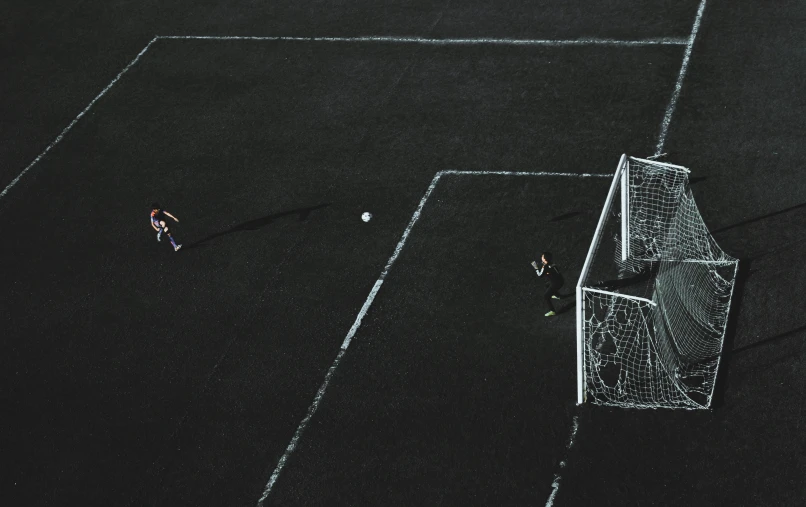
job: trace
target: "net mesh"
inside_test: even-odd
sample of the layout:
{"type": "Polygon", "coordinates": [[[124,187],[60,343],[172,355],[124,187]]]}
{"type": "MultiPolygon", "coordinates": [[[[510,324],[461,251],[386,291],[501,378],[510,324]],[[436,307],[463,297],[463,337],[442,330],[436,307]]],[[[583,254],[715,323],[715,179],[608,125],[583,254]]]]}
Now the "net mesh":
{"type": "Polygon", "coordinates": [[[629,176],[622,181],[618,173],[616,189],[626,180],[629,207],[620,207],[618,200],[612,200],[609,209],[604,210],[601,234],[594,239],[590,268],[579,282],[582,289],[582,329],[585,387],[588,401],[600,404],[642,408],[704,408],[710,406],[720,357],[738,261],[723,252],[708,231],[696,205],[688,183],[688,171],[681,167],[630,158],[624,168],[629,176]],[[623,219],[629,223],[627,241],[621,237],[623,219]],[[626,246],[628,255],[621,256],[626,246]],[[622,217],[622,209],[630,210],[622,217]]]}

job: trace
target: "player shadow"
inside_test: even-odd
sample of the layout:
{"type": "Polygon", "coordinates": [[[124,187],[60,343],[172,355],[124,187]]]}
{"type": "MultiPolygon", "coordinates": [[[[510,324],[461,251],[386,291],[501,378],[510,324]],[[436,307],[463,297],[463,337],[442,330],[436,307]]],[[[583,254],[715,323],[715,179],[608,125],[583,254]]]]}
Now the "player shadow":
{"type": "Polygon", "coordinates": [[[573,211],[575,212],[571,212],[561,215],[557,216],[548,221],[552,222],[556,222],[572,218],[577,216],[581,214],[581,212],[577,211],[573,211]]]}
{"type": "Polygon", "coordinates": [[[215,233],[182,247],[186,250],[205,246],[205,244],[217,238],[237,232],[259,230],[271,224],[277,219],[291,216],[298,215],[300,221],[305,221],[313,211],[328,207],[332,203],[326,203],[318,205],[304,208],[299,208],[272,214],[236,225],[226,230],[215,233]]]}
{"type": "MultiPolygon", "coordinates": [[[[555,312],[559,315],[570,311],[576,308],[576,299],[574,298],[569,303],[565,304],[565,302],[560,308],[559,305],[555,305],[555,312]]],[[[560,301],[569,297],[576,294],[574,294],[564,296],[560,293],[560,301]]]]}
{"type": "Polygon", "coordinates": [[[746,351],[761,347],[780,340],[791,337],[806,330],[806,324],[801,326],[765,339],[724,353],[723,357],[731,356],[735,356],[746,351]]]}
{"type": "Polygon", "coordinates": [[[727,226],[711,231],[711,235],[715,235],[739,227],[764,220],[769,218],[802,208],[806,208],[806,202],[801,204],[797,205],[780,210],[764,215],[727,226]]]}

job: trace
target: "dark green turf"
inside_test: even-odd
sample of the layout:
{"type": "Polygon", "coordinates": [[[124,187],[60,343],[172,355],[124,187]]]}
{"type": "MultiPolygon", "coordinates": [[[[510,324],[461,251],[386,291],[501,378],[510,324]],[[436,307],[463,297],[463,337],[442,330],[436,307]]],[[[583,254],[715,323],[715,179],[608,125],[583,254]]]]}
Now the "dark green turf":
{"type": "MultiPolygon", "coordinates": [[[[6,421],[11,505],[253,505],[311,401],[349,328],[436,171],[444,169],[611,172],[621,152],[652,153],[684,48],[513,48],[160,40],[1,202],[0,328],[7,342],[2,382],[11,416],[6,421]],[[177,255],[155,239],[145,214],[155,198],[181,218],[177,233],[189,248],[177,255]],[[358,221],[365,209],[376,213],[370,225],[358,221]]],[[[478,344],[440,377],[426,358],[411,363],[428,382],[400,394],[399,413],[386,413],[407,438],[400,443],[369,422],[347,442],[327,440],[355,414],[367,419],[373,406],[389,407],[389,391],[361,384],[362,400],[338,389],[374,373],[362,364],[394,364],[395,357],[359,338],[289,468],[273,501],[288,505],[332,502],[426,504],[543,503],[568,435],[570,414],[580,413],[580,429],[554,505],[797,505],[806,494],[801,414],[804,321],[798,315],[804,284],[801,262],[803,223],[803,63],[799,3],[710,0],[667,142],[671,161],[692,167],[699,207],[724,250],[742,260],[742,277],[714,412],[638,412],[571,406],[569,365],[550,365],[555,391],[531,374],[550,356],[530,347],[560,344],[572,327],[544,328],[536,292],[523,293],[509,319],[473,311],[473,327],[447,326],[439,334],[457,340],[456,329],[475,332],[478,344]],[[489,386],[474,392],[490,407],[452,445],[433,417],[443,401],[448,422],[468,414],[461,382],[475,382],[468,365],[479,365],[514,387],[499,397],[489,386]],[[524,348],[486,349],[483,338],[511,325],[524,348]],[[415,403],[430,384],[440,391],[434,405],[415,403]],[[366,462],[377,466],[346,478],[349,470],[366,462]],[[372,479],[390,469],[401,481],[372,479]],[[526,415],[500,409],[510,399],[526,415]],[[422,461],[408,458],[424,449],[435,452],[422,461]],[[555,415],[537,414],[541,402],[555,415]],[[426,472],[404,464],[430,464],[426,472]],[[500,435],[478,429],[506,428],[500,435]]],[[[401,4],[114,2],[7,7],[2,38],[6,77],[0,84],[1,187],[27,166],[156,34],[420,35],[554,38],[687,36],[698,2],[508,4],[495,11],[482,3],[401,4]]],[[[468,206],[462,225],[475,237],[460,255],[478,271],[493,272],[499,252],[515,253],[488,238],[517,238],[524,251],[542,247],[528,235],[548,216],[509,218],[504,199],[520,203],[536,189],[503,179],[490,207],[475,209],[488,187],[443,187],[459,198],[438,205],[468,206]],[[489,225],[476,230],[469,221],[478,215],[489,225]]],[[[401,311],[416,318],[421,297],[395,311],[393,302],[423,292],[443,294],[437,274],[454,270],[452,245],[466,238],[415,236],[414,248],[391,276],[370,316],[390,326],[401,311]],[[434,251],[427,285],[395,284],[395,276],[417,279],[417,253],[434,251]]],[[[534,292],[534,279],[482,276],[461,295],[463,308],[478,304],[486,286],[516,279],[534,292]]],[[[577,239],[588,233],[599,201],[563,223],[577,239]]],[[[519,293],[507,285],[509,302],[519,293]]]]}
{"type": "Polygon", "coordinates": [[[446,168],[610,172],[615,161],[607,155],[613,136],[650,150],[653,124],[646,110],[662,113],[680,48],[631,49],[618,64],[603,59],[606,48],[429,48],[416,52],[399,45],[184,41],[160,41],[153,50],[39,166],[3,204],[20,219],[3,223],[3,235],[28,238],[3,252],[17,268],[4,274],[4,284],[19,307],[34,309],[44,318],[30,319],[29,313],[9,313],[7,327],[30,339],[17,345],[15,367],[37,366],[14,377],[18,420],[31,433],[26,442],[52,436],[52,421],[33,422],[36,413],[50,407],[71,439],[56,438],[51,448],[25,454],[26,467],[37,468],[49,454],[77,464],[63,475],[74,485],[53,495],[79,500],[89,488],[101,497],[118,491],[138,503],[175,503],[178,498],[246,502],[254,498],[306,410],[351,323],[436,171],[446,168]],[[156,241],[147,221],[148,204],[156,199],[183,220],[175,229],[189,248],[178,254],[156,241]],[[658,72],[632,76],[630,69],[655,61],[658,72]],[[615,72],[625,84],[603,87],[595,81],[615,72]],[[41,224],[66,224],[47,234],[25,234],[41,224]],[[306,215],[269,216],[308,207],[320,207],[306,215]],[[358,221],[363,209],[376,213],[370,226],[358,221]],[[100,466],[99,459],[112,455],[128,459],[100,466]],[[567,114],[575,105],[589,109],[585,116],[567,114]],[[574,77],[561,95],[557,90],[569,76],[574,77]]]}
{"type": "Polygon", "coordinates": [[[723,249],[740,260],[740,277],[732,307],[732,325],[725,344],[726,351],[717,382],[716,405],[713,411],[688,413],[618,411],[591,407],[582,411],[578,445],[574,448],[557,505],[788,505],[802,505],[806,496],[806,444],[801,401],[806,393],[804,374],[804,343],[806,323],[800,304],[806,297],[806,273],[802,265],[806,227],[806,187],[804,183],[804,97],[797,84],[806,81],[806,61],[803,34],[796,29],[806,16],[806,10],[800,2],[709,2],[683,93],[666,145],[675,160],[690,166],[695,183],[692,187],[702,214],[723,249]]]}
{"type": "Polygon", "coordinates": [[[575,381],[575,323],[573,283],[561,291],[572,296],[556,303],[560,315],[547,320],[542,295],[545,286],[529,265],[544,250],[552,250],[570,282],[578,277],[589,239],[587,231],[595,228],[599,213],[587,204],[588,200],[605,198],[610,181],[603,178],[525,177],[444,175],[430,197],[401,254],[385,281],[370,311],[329,386],[326,398],[276,485],[269,505],[522,505],[546,502],[552,481],[535,481],[535,477],[552,477],[564,456],[574,411],[575,381]],[[573,218],[552,220],[575,212],[573,218]]]}
{"type": "Polygon", "coordinates": [[[689,33],[697,0],[655,0],[641,5],[631,0],[611,0],[591,3],[578,0],[542,0],[536,4],[513,1],[491,4],[477,0],[399,1],[382,3],[366,0],[343,2],[281,0],[277,2],[202,0],[172,0],[55,2],[50,0],[5,5],[0,16],[0,51],[5,75],[12,78],[0,80],[0,161],[0,187],[4,187],[48,145],[155,35],[243,35],[340,36],[373,35],[455,37],[496,37],[566,39],[589,37],[636,39],[661,36],[684,37],[689,33]]]}

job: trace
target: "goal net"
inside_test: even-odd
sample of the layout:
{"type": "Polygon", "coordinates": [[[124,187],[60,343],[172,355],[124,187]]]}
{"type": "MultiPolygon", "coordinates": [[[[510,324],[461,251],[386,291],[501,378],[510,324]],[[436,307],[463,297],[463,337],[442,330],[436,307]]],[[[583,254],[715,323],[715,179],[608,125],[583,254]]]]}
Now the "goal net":
{"type": "Polygon", "coordinates": [[[637,408],[706,408],[710,406],[722,349],[738,262],[720,249],[706,227],[690,191],[687,168],[625,156],[621,158],[577,286],[578,402],[637,408]]]}

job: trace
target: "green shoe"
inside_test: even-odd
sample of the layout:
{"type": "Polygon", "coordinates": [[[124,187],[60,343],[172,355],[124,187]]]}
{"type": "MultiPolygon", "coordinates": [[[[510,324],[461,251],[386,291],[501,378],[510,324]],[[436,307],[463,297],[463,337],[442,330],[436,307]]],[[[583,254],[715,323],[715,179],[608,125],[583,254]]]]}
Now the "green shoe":
{"type": "Polygon", "coordinates": [[[555,295],[552,295],[552,299],[561,299],[561,298],[555,295]]]}
{"type": "Polygon", "coordinates": [[[557,314],[553,311],[550,311],[544,315],[547,317],[551,317],[556,315],[557,314]]]}

